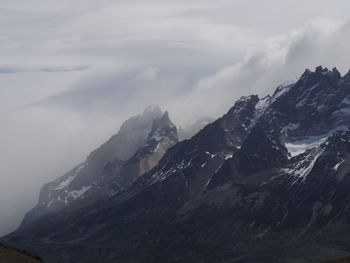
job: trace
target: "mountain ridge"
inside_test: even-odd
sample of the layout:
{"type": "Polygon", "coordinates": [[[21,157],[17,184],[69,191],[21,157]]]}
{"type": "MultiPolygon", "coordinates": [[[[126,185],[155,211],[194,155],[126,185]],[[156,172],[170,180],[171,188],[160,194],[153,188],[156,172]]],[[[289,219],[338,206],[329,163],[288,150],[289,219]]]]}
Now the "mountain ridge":
{"type": "Polygon", "coordinates": [[[190,139],[175,144],[167,150],[157,164],[128,187],[106,199],[74,211],[65,210],[53,218],[43,218],[39,225],[32,225],[6,236],[4,240],[25,248],[32,249],[40,247],[37,252],[50,262],[60,262],[59,257],[64,256],[68,262],[95,262],[101,258],[105,261],[142,262],[233,262],[241,263],[250,262],[321,262],[328,259],[350,255],[350,213],[348,187],[350,183],[350,131],[348,127],[350,116],[350,79],[347,75],[341,76],[338,71],[317,67],[314,73],[307,69],[296,82],[279,86],[273,94],[262,99],[255,95],[241,97],[225,115],[206,126],[190,139]],[[49,250],[53,247],[58,248],[62,256],[49,250]],[[63,230],[56,230],[57,226],[63,226],[63,230]]]}

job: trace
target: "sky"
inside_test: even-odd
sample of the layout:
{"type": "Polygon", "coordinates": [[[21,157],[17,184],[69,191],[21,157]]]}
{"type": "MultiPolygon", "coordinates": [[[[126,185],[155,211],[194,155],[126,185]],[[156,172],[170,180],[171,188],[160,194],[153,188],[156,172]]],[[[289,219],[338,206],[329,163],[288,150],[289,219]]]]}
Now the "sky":
{"type": "Polygon", "coordinates": [[[36,204],[40,188],[43,184],[56,178],[83,160],[94,149],[116,132],[123,120],[142,111],[147,105],[156,104],[169,111],[171,119],[178,125],[187,126],[203,116],[217,117],[225,113],[241,95],[257,94],[261,97],[273,92],[278,85],[300,76],[306,68],[314,69],[318,64],[331,68],[336,67],[344,75],[350,68],[350,19],[349,15],[350,4],[348,0],[325,1],[321,0],[215,0],[171,0],[0,0],[0,209],[0,236],[16,228],[26,212],[36,204]]]}

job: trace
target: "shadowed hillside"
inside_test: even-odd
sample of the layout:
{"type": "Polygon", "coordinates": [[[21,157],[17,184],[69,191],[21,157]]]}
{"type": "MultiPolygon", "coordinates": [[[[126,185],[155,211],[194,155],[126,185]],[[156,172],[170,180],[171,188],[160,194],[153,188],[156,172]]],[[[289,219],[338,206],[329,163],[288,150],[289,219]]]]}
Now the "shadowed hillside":
{"type": "Polygon", "coordinates": [[[338,260],[330,261],[325,262],[327,263],[350,263],[350,257],[346,257],[348,258],[343,258],[338,260]]]}
{"type": "Polygon", "coordinates": [[[0,244],[0,263],[38,263],[43,262],[39,257],[25,251],[22,251],[12,247],[10,247],[0,244]]]}

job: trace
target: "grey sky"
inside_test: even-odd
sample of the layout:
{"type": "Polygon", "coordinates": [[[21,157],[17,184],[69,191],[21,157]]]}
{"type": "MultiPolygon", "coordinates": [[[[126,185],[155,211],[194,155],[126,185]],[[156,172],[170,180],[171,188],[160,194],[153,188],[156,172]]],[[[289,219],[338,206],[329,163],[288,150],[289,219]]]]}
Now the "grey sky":
{"type": "Polygon", "coordinates": [[[329,67],[336,66],[343,74],[350,68],[350,21],[348,17],[350,1],[296,0],[283,1],[279,0],[220,0],[216,1],[202,0],[135,0],[131,1],[89,0],[0,0],[0,162],[0,234],[6,233],[18,225],[25,211],[35,204],[40,186],[44,183],[55,178],[85,158],[90,151],[116,132],[121,122],[128,116],[138,113],[149,104],[158,104],[164,109],[168,109],[175,122],[184,125],[192,122],[202,115],[218,116],[225,113],[238,97],[252,93],[264,96],[286,80],[298,77],[306,67],[313,68],[320,64],[329,67]]]}

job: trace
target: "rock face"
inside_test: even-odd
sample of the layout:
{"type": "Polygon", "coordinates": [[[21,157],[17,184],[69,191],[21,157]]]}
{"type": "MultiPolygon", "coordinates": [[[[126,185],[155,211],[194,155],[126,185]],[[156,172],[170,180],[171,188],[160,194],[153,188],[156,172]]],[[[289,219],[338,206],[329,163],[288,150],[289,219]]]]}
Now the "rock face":
{"type": "Polygon", "coordinates": [[[6,242],[39,253],[49,262],[217,262],[243,263],[322,262],[329,259],[345,257],[350,254],[350,134],[348,127],[350,115],[350,73],[342,77],[336,69],[330,70],[318,67],[314,73],[307,69],[297,82],[278,87],[273,95],[261,99],[255,95],[243,97],[223,116],[205,127],[189,140],[182,141],[169,148],[162,158],[143,157],[145,153],[154,152],[153,142],[157,142],[167,130],[167,141],[176,142],[175,130],[165,114],[160,120],[155,121],[146,145],[138,150],[120,169],[111,167],[111,171],[118,170],[116,178],[129,183],[124,188],[115,183],[117,191],[109,199],[99,200],[77,210],[65,209],[54,217],[40,217],[40,222],[30,224],[5,237],[6,242]]]}
{"type": "Polygon", "coordinates": [[[43,263],[43,262],[39,257],[24,251],[22,251],[12,247],[10,247],[0,244],[0,263],[43,263]]]}

